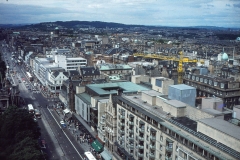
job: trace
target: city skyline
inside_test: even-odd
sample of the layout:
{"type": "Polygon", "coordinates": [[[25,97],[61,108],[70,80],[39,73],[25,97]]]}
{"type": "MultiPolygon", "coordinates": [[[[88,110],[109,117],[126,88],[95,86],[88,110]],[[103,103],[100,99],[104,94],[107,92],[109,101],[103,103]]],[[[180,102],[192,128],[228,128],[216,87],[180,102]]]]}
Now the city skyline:
{"type": "Polygon", "coordinates": [[[203,0],[199,1],[195,0],[185,0],[179,1],[175,0],[171,1],[155,0],[134,0],[130,1],[126,0],[91,0],[87,1],[69,0],[68,1],[62,0],[43,0],[38,2],[34,1],[26,0],[21,1],[17,0],[0,0],[0,24],[16,24],[33,23],[76,20],[83,21],[96,21],[113,22],[127,24],[148,25],[171,26],[212,26],[234,28],[240,28],[240,20],[238,15],[240,15],[240,0],[203,0]]]}

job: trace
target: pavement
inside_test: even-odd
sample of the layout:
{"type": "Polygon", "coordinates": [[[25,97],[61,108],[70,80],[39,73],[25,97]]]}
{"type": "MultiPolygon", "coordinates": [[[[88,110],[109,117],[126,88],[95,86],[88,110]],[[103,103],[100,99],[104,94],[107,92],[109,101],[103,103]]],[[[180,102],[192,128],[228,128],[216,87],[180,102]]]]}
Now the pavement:
{"type": "MultiPolygon", "coordinates": [[[[73,118],[71,113],[69,113],[64,116],[63,112],[61,108],[53,107],[55,106],[50,106],[49,109],[52,113],[52,114],[59,122],[63,120],[65,122],[66,126],[66,128],[63,128],[66,133],[68,133],[69,136],[74,137],[74,139],[82,149],[86,152],[91,151],[96,158],[100,160],[101,158],[102,157],[98,154],[94,152],[92,150],[91,143],[92,142],[94,141],[97,133],[91,130],[91,129],[78,115],[73,116],[78,119],[75,119],[73,118]],[[87,142],[88,141],[90,142],[87,142]]],[[[83,155],[82,155],[83,157],[85,156],[83,155]]]]}

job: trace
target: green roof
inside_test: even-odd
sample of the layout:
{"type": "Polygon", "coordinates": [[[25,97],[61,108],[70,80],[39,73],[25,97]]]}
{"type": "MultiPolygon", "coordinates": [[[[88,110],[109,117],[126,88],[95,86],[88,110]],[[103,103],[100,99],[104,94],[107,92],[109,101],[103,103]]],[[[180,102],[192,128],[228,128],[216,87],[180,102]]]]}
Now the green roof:
{"type": "Polygon", "coordinates": [[[96,152],[100,152],[103,151],[103,146],[97,139],[93,142],[92,143],[91,145],[96,152]]]}
{"type": "Polygon", "coordinates": [[[123,89],[123,93],[131,93],[140,91],[145,90],[150,90],[150,89],[134,83],[130,82],[118,82],[114,83],[110,83],[94,84],[90,84],[86,86],[91,89],[93,91],[99,95],[103,95],[116,94],[118,92],[117,89],[123,89]]]}
{"type": "Polygon", "coordinates": [[[91,96],[89,94],[85,93],[79,93],[81,94],[76,94],[76,96],[80,98],[83,102],[89,105],[91,104],[91,96]]]}

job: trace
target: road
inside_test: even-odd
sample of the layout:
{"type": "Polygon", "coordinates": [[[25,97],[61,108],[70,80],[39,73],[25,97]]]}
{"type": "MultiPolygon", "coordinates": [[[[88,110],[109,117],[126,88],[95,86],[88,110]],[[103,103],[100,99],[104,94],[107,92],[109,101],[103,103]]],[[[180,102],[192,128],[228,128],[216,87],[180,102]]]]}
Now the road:
{"type": "Polygon", "coordinates": [[[59,124],[60,119],[52,114],[52,111],[46,106],[54,105],[52,99],[48,99],[42,96],[41,92],[32,92],[30,89],[29,91],[27,86],[31,86],[33,89],[33,85],[27,78],[23,67],[16,64],[11,60],[11,54],[7,48],[3,48],[4,60],[9,65],[9,69],[12,69],[16,71],[16,74],[9,74],[10,80],[13,84],[19,85],[20,95],[25,101],[25,107],[27,107],[27,104],[32,104],[35,108],[39,109],[42,115],[42,118],[37,120],[39,125],[41,129],[41,136],[40,138],[45,140],[46,144],[46,148],[42,148],[43,152],[47,153],[47,159],[52,160],[77,160],[82,159],[82,155],[84,154],[84,150],[78,143],[74,138],[72,134],[67,130],[62,130],[59,124]],[[23,82],[23,77],[26,82],[23,82]]]}

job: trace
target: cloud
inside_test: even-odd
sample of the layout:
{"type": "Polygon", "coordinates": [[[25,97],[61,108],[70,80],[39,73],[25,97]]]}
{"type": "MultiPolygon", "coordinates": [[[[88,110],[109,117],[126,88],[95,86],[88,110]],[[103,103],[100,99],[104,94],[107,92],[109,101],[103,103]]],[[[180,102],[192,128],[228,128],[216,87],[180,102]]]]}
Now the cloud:
{"type": "Polygon", "coordinates": [[[239,8],[240,8],[240,3],[236,4],[233,4],[234,7],[239,8]]]}
{"type": "Polygon", "coordinates": [[[230,24],[234,26],[240,26],[240,19],[235,15],[240,15],[239,4],[235,4],[235,9],[228,8],[233,5],[237,1],[224,0],[226,1],[218,0],[180,0],[173,0],[169,1],[161,0],[90,0],[87,1],[83,0],[43,0],[39,1],[27,0],[9,0],[8,2],[4,1],[0,4],[0,23],[32,23],[52,21],[62,20],[63,21],[75,20],[86,21],[101,21],[122,23],[129,24],[158,25],[186,26],[203,25],[211,25],[225,26],[230,24]]]}

